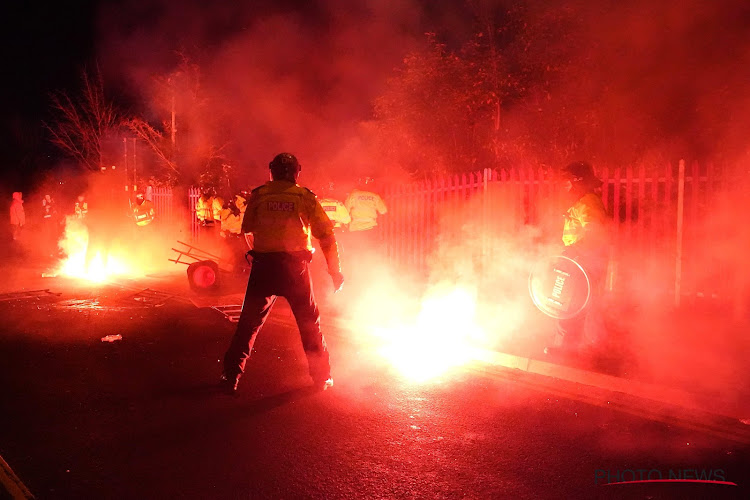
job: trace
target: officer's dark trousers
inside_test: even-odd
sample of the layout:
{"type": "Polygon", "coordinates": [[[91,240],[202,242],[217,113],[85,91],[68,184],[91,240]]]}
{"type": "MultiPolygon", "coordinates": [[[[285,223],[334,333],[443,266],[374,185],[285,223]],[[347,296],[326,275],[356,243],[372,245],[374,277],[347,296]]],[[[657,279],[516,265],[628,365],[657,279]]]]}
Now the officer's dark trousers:
{"type": "Polygon", "coordinates": [[[602,297],[607,264],[605,258],[589,259],[577,257],[576,259],[586,271],[589,278],[591,289],[591,296],[589,306],[575,318],[557,321],[557,334],[553,344],[557,347],[561,347],[567,350],[574,351],[580,348],[582,344],[597,340],[601,340],[602,332],[594,332],[594,324],[587,328],[587,323],[593,323],[601,322],[600,318],[592,318],[600,313],[599,308],[602,297]],[[585,335],[588,329],[589,336],[585,335]]]}
{"type": "Polygon", "coordinates": [[[261,253],[254,256],[246,293],[236,332],[224,357],[224,371],[227,376],[232,377],[242,374],[256,338],[268,316],[278,296],[284,296],[290,305],[298,326],[304,350],[307,356],[309,372],[315,382],[324,381],[330,377],[329,354],[320,329],[320,314],[314,297],[309,269],[309,253],[301,256],[287,253],[261,253]]]}

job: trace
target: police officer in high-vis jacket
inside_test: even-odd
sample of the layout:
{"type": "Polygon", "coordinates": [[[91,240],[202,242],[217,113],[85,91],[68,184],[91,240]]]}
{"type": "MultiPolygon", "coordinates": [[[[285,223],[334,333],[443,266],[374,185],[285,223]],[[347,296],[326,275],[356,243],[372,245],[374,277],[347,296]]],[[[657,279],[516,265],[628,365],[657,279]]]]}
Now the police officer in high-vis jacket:
{"type": "Polygon", "coordinates": [[[320,329],[320,315],[313,293],[309,265],[312,255],[311,236],[319,240],[335,289],[340,290],[344,280],[341,272],[337,246],[331,222],[313,192],[296,184],[301,168],[297,158],[287,152],[276,156],[270,163],[271,181],[253,190],[249,198],[242,224],[242,233],[252,233],[253,249],[250,253],[253,261],[244,301],[236,332],[224,357],[224,370],[220,383],[229,392],[234,392],[250,355],[254,342],[278,296],[284,296],[290,305],[298,325],[304,350],[307,356],[309,372],[316,388],[325,389],[332,386],[328,351],[320,329]]]}
{"type": "Polygon", "coordinates": [[[155,208],[153,202],[150,200],[146,199],[144,193],[138,192],[136,195],[136,202],[132,207],[134,219],[137,226],[142,227],[150,225],[155,218],[155,208]]]}
{"type": "Polygon", "coordinates": [[[348,196],[345,202],[345,207],[349,212],[351,219],[349,226],[350,232],[368,232],[375,235],[378,225],[378,214],[382,215],[387,213],[387,208],[382,198],[377,194],[368,188],[373,182],[372,178],[368,177],[360,180],[357,187],[348,196]]]}
{"type": "Polygon", "coordinates": [[[76,219],[81,220],[86,220],[88,215],[88,204],[84,196],[85,195],[79,195],[75,203],[74,208],[74,215],[76,219]]]}
{"type": "Polygon", "coordinates": [[[568,194],[571,204],[564,215],[562,241],[564,245],[563,255],[576,261],[586,271],[591,287],[591,301],[589,307],[581,314],[571,319],[559,319],[553,345],[545,348],[545,352],[575,352],[585,344],[603,340],[594,338],[604,334],[600,331],[595,333],[593,323],[602,321],[599,317],[594,321],[586,321],[599,314],[598,307],[603,291],[605,278],[609,257],[609,239],[608,235],[609,217],[598,191],[603,182],[596,177],[592,166],[588,163],[579,161],[569,164],[561,170],[561,178],[564,189],[568,194]]]}
{"type": "Polygon", "coordinates": [[[345,205],[340,201],[332,197],[325,197],[320,199],[320,203],[326,213],[334,226],[334,230],[339,231],[346,229],[346,227],[351,221],[351,217],[345,205]]]}

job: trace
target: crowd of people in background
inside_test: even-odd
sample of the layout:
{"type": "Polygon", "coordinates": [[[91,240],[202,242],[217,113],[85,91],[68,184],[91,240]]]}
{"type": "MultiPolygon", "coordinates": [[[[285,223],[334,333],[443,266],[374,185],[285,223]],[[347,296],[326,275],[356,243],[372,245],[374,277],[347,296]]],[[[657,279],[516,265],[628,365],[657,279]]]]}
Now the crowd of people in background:
{"type": "MultiPolygon", "coordinates": [[[[360,235],[373,242],[379,240],[378,217],[387,213],[387,207],[381,196],[373,189],[374,179],[369,176],[359,180],[356,187],[345,197],[340,196],[334,183],[330,182],[321,187],[316,194],[320,203],[331,221],[337,234],[350,233],[360,235]]],[[[215,188],[205,187],[197,200],[195,206],[195,216],[200,226],[208,231],[214,231],[223,238],[241,237],[241,224],[251,192],[243,190],[227,200],[216,192],[215,188]]]]}
{"type": "MultiPolygon", "coordinates": [[[[347,196],[341,196],[332,182],[319,188],[319,201],[334,225],[335,232],[341,236],[346,233],[357,237],[350,240],[356,239],[376,244],[379,239],[378,216],[387,213],[387,207],[381,196],[373,190],[373,178],[367,177],[359,180],[356,187],[347,196]]],[[[246,241],[240,229],[250,193],[245,190],[237,192],[231,199],[226,200],[212,188],[204,188],[195,205],[195,216],[199,224],[206,232],[214,232],[223,239],[246,241]]],[[[32,219],[39,215],[39,227],[45,239],[54,243],[58,237],[66,215],[80,221],[86,221],[89,216],[89,202],[85,194],[78,194],[69,210],[59,210],[54,195],[47,193],[41,198],[39,211],[32,210],[32,219]]],[[[137,192],[130,205],[131,215],[136,226],[142,227],[150,225],[156,218],[155,206],[151,199],[142,192],[137,192]]],[[[20,239],[27,223],[27,219],[22,192],[13,192],[10,208],[10,221],[12,238],[15,242],[20,239]]]]}
{"type": "MultiPolygon", "coordinates": [[[[13,192],[10,208],[10,221],[12,240],[18,243],[25,237],[24,233],[30,221],[34,231],[38,231],[42,239],[36,238],[35,242],[42,246],[41,253],[54,257],[58,255],[57,245],[65,226],[65,218],[68,217],[85,225],[89,218],[89,202],[85,194],[79,194],[67,210],[59,210],[54,196],[48,193],[43,195],[39,204],[38,210],[32,210],[28,218],[22,192],[13,192]]],[[[156,218],[156,212],[153,202],[142,192],[136,192],[133,203],[132,201],[127,215],[132,218],[137,227],[149,226],[156,218]]]]}

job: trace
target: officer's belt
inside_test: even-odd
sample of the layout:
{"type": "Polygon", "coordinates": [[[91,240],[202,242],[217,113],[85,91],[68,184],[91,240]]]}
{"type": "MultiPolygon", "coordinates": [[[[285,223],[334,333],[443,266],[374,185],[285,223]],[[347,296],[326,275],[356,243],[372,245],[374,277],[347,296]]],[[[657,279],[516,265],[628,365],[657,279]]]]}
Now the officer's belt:
{"type": "Polygon", "coordinates": [[[258,252],[251,250],[246,253],[251,256],[254,261],[275,260],[281,261],[286,260],[302,262],[302,261],[311,262],[312,258],[312,252],[308,250],[291,252],[258,252]]]}

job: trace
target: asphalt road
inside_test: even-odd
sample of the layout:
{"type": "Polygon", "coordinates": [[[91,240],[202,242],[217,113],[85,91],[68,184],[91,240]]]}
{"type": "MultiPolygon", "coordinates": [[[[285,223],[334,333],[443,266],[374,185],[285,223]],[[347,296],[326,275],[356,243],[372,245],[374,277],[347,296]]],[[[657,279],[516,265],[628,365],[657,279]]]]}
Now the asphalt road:
{"type": "Polygon", "coordinates": [[[350,332],[327,331],[335,378],[332,391],[311,392],[297,331],[287,324],[288,316],[281,306],[262,333],[237,397],[223,395],[216,390],[221,358],[234,326],[218,313],[176,298],[137,294],[140,285],[73,288],[63,280],[47,280],[42,287],[61,294],[0,301],[0,378],[3,402],[0,417],[0,453],[36,498],[319,498],[323,499],[392,498],[745,498],[750,484],[750,446],[665,419],[653,420],[634,403],[627,412],[609,408],[604,394],[596,404],[556,390],[554,380],[544,383],[515,373],[467,367],[425,384],[413,384],[399,377],[350,332]],[[691,482],[632,483],[632,479],[707,478],[735,482],[738,486],[691,482]],[[107,334],[120,334],[123,340],[107,343],[99,340],[107,334]]]}

